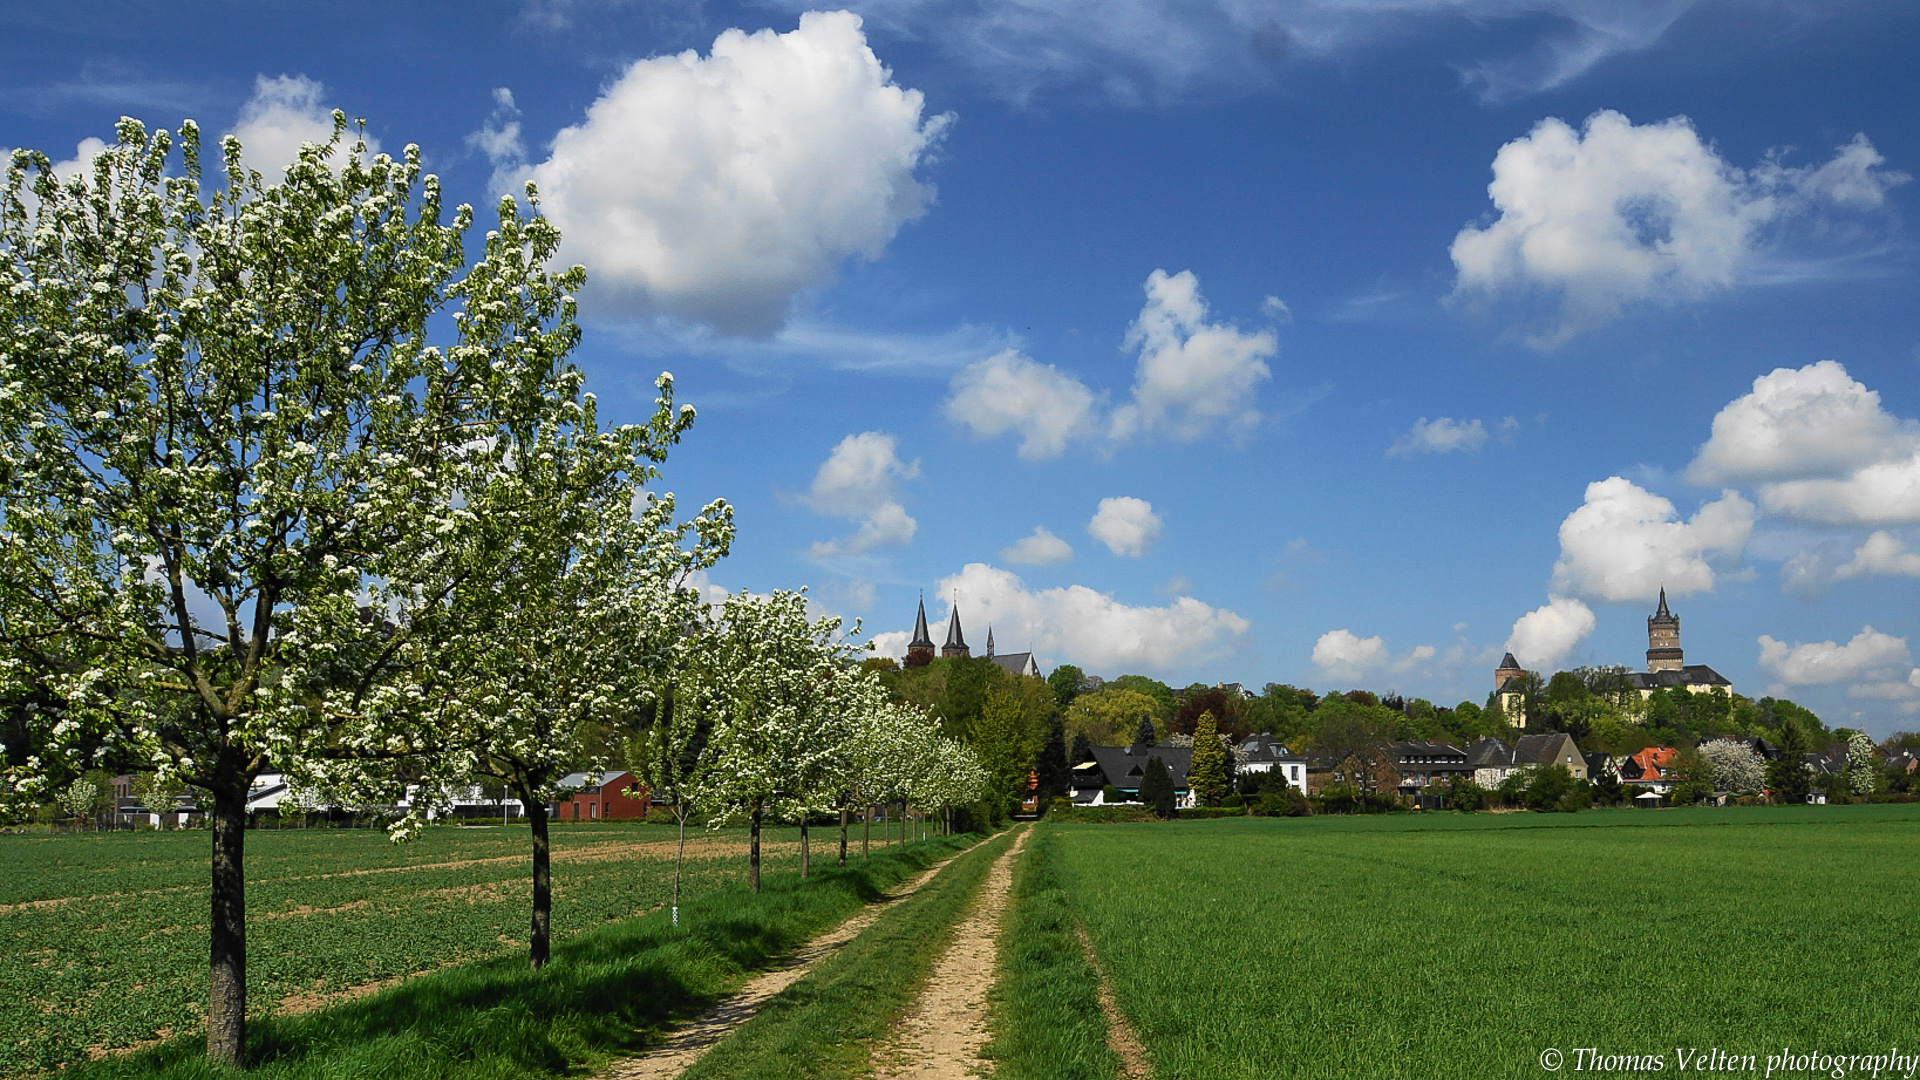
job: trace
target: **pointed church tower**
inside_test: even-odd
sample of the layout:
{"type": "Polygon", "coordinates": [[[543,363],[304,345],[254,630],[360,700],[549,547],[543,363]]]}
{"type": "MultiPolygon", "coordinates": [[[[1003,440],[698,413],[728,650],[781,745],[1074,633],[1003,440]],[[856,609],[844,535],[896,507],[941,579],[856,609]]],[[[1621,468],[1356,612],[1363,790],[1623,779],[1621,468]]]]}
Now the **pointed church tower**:
{"type": "Polygon", "coordinates": [[[1669,611],[1663,586],[1660,590],[1657,611],[1648,620],[1649,647],[1647,651],[1647,669],[1649,673],[1664,671],[1681,671],[1684,667],[1683,651],[1680,645],[1680,619],[1669,611]]]}
{"type": "Polygon", "coordinates": [[[985,658],[990,659],[994,658],[995,654],[995,646],[993,632],[990,625],[985,647],[985,658]]]}
{"type": "Polygon", "coordinates": [[[935,658],[935,647],[931,640],[922,599],[919,604],[913,636],[908,646],[904,664],[905,668],[915,668],[925,666],[935,658]]]}
{"type": "Polygon", "coordinates": [[[950,615],[946,641],[939,652],[942,658],[968,658],[971,651],[964,640],[956,601],[950,615]]]}

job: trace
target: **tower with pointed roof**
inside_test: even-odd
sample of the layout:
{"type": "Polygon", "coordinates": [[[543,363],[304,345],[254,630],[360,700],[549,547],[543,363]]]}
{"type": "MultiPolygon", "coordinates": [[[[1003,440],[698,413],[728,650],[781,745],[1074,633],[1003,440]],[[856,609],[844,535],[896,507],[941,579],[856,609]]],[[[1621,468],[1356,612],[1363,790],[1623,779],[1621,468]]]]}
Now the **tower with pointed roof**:
{"type": "Polygon", "coordinates": [[[990,624],[985,647],[984,657],[992,660],[995,656],[995,645],[993,631],[990,624]]]}
{"type": "Polygon", "coordinates": [[[1648,618],[1648,632],[1647,669],[1649,673],[1668,671],[1682,671],[1685,667],[1682,649],[1680,643],[1680,619],[1670,612],[1663,588],[1660,589],[1657,611],[1648,618]]]}
{"type": "Polygon", "coordinates": [[[966,658],[970,656],[970,650],[964,639],[956,602],[951,609],[945,644],[939,649],[942,658],[966,658]]]}
{"type": "Polygon", "coordinates": [[[1509,651],[1504,656],[1500,665],[1495,672],[1495,691],[1502,691],[1510,680],[1525,674],[1525,670],[1518,663],[1513,654],[1509,651]]]}
{"type": "Polygon", "coordinates": [[[935,658],[935,646],[931,640],[922,598],[919,604],[913,635],[906,652],[904,667],[915,668],[927,665],[935,658]]]}

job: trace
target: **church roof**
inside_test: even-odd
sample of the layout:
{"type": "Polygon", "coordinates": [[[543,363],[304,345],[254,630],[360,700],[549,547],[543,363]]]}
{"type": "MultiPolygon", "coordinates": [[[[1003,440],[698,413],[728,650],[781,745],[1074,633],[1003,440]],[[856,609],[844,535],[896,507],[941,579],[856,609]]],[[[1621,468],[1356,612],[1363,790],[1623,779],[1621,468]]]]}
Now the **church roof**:
{"type": "Polygon", "coordinates": [[[1027,675],[1038,677],[1039,673],[1037,663],[1033,659],[1031,651],[1005,654],[990,654],[988,658],[1004,670],[1013,675],[1027,675]]]}
{"type": "Polygon", "coordinates": [[[945,646],[947,648],[967,648],[963,635],[957,605],[951,610],[945,646]]]}
{"type": "Polygon", "coordinates": [[[1513,654],[1509,651],[1503,657],[1500,667],[1503,670],[1509,669],[1520,670],[1521,668],[1513,654]]]}
{"type": "Polygon", "coordinates": [[[924,599],[919,605],[912,639],[908,647],[921,647],[932,648],[933,644],[931,640],[924,608],[924,599]]]}

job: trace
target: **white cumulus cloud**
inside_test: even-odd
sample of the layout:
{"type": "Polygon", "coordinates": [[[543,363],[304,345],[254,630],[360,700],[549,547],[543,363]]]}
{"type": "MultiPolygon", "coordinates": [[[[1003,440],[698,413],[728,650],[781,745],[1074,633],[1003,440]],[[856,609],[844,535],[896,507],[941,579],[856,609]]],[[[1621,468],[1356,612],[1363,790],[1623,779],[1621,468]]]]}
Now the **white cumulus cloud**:
{"type": "Polygon", "coordinates": [[[1130,606],[1084,585],[1031,591],[1016,574],[982,563],[972,563],[939,583],[938,594],[957,597],[967,626],[993,626],[997,638],[1011,648],[1029,643],[1039,655],[1097,670],[1163,670],[1221,655],[1250,626],[1243,617],[1188,596],[1178,598],[1163,606],[1130,606]]]}
{"type": "Polygon", "coordinates": [[[1021,434],[1020,457],[1038,461],[1060,455],[1071,440],[1089,437],[1098,432],[1098,398],[1083,382],[1053,366],[1039,363],[1010,348],[966,367],[954,378],[944,410],[948,418],[969,428],[976,437],[991,438],[1013,430],[1021,434]]]}
{"type": "Polygon", "coordinates": [[[1254,390],[1272,374],[1265,361],[1277,353],[1277,342],[1271,329],[1247,334],[1228,324],[1208,322],[1209,308],[1199,291],[1198,279],[1190,270],[1169,276],[1164,270],[1154,270],[1145,284],[1147,302],[1128,332],[1127,344],[1140,350],[1131,402],[1115,411],[1109,424],[1114,439],[1122,440],[1161,429],[1186,442],[1208,434],[1244,435],[1262,419],[1252,403],[1254,390]]]}
{"type": "Polygon", "coordinates": [[[867,44],[859,17],[847,11],[808,11],[790,33],[725,31],[707,56],[687,52],[635,61],[589,108],[584,121],[555,135],[548,160],[519,171],[515,178],[538,184],[545,212],[565,234],[563,255],[589,268],[592,296],[608,310],[643,317],[665,315],[741,336],[766,337],[780,329],[796,294],[829,281],[840,263],[851,256],[877,258],[902,225],[924,213],[933,191],[917,177],[950,119],[926,116],[921,92],[898,86],[867,44]]]}
{"type": "Polygon", "coordinates": [[[892,658],[896,660],[904,660],[907,647],[913,637],[911,631],[886,631],[872,635],[869,639],[872,656],[892,658]]]}
{"type": "Polygon", "coordinates": [[[1892,415],[1883,408],[1879,394],[1850,376],[1842,365],[1828,359],[1797,369],[1779,368],[1755,380],[1751,391],[1725,406],[1714,418],[1711,435],[1688,468],[1687,478],[1698,483],[1757,482],[1760,505],[1772,514],[1826,525],[1876,525],[1920,522],[1920,424],[1892,415]]]}
{"type": "Polygon", "coordinates": [[[1898,419],[1883,409],[1879,394],[1851,377],[1839,362],[1825,360],[1796,369],[1778,368],[1754,380],[1751,391],[1723,407],[1713,420],[1710,437],[1687,468],[1687,479],[1698,484],[1718,484],[1828,476],[1838,477],[1920,444],[1920,431],[1914,423],[1898,419]]]}
{"type": "MultiPolygon", "coordinates": [[[[332,138],[334,122],[331,107],[323,103],[324,86],[319,82],[301,75],[271,77],[257,75],[253,96],[242,106],[232,133],[241,142],[244,165],[261,173],[268,182],[277,182],[305,144],[325,144],[332,138]]],[[[369,136],[367,140],[369,152],[379,153],[378,142],[369,136]]],[[[349,144],[359,136],[350,129],[347,136],[349,144]]]]}
{"type": "Polygon", "coordinates": [[[1087,528],[1088,533],[1105,545],[1116,556],[1139,557],[1159,538],[1163,523],[1146,500],[1128,496],[1102,498],[1087,528]]]}
{"type": "Polygon", "coordinates": [[[1489,193],[1499,216],[1488,225],[1463,227],[1451,245],[1459,295],[1544,291],[1563,303],[1556,325],[1534,339],[1546,347],[1615,317],[1630,304],[1700,297],[1752,278],[1765,265],[1793,261],[1775,240],[1784,225],[1837,209],[1859,211],[1880,208],[1887,189],[1908,178],[1884,168],[1884,160],[1863,135],[1856,137],[1820,166],[1788,167],[1771,158],[1751,170],[1733,166],[1701,139],[1685,116],[1638,126],[1616,111],[1594,113],[1579,132],[1557,117],[1541,120],[1529,134],[1506,144],[1496,153],[1489,193]]]}
{"type": "Polygon", "coordinates": [[[1071,546],[1042,526],[1036,526],[1032,533],[1001,551],[1001,556],[1005,561],[1018,565],[1051,565],[1069,561],[1073,556],[1073,550],[1071,546]]]}
{"type": "Polygon", "coordinates": [[[1732,490],[1702,507],[1689,521],[1679,520],[1672,502],[1617,476],[1588,485],[1583,505],[1565,519],[1559,529],[1561,554],[1554,567],[1554,589],[1558,593],[1612,601],[1648,600],[1663,586],[1677,597],[1713,589],[1716,565],[1738,561],[1754,522],[1754,506],[1732,490]]]}
{"type": "Polygon", "coordinates": [[[1362,638],[1344,628],[1327,631],[1317,639],[1311,655],[1312,662],[1329,678],[1356,679],[1363,678],[1369,671],[1385,664],[1388,658],[1388,649],[1383,638],[1378,635],[1362,638]]]}
{"type": "MultiPolygon", "coordinates": [[[[1138,350],[1134,384],[1126,403],[1105,412],[1106,391],[1097,392],[1073,375],[1009,349],[970,364],[952,379],[944,415],[984,439],[1015,431],[1021,436],[1020,456],[1033,461],[1059,456],[1071,442],[1104,438],[1110,447],[1155,433],[1186,442],[1215,434],[1231,440],[1245,437],[1263,418],[1253,403],[1259,384],[1272,376],[1266,361],[1278,352],[1273,330],[1244,332],[1228,324],[1211,321],[1195,275],[1190,270],[1171,275],[1155,269],[1144,284],[1147,299],[1125,338],[1126,348],[1138,350]]],[[[1285,307],[1270,296],[1262,308],[1271,319],[1287,315],[1285,307]]]]}
{"type": "Polygon", "coordinates": [[[1421,417],[1408,432],[1400,436],[1388,450],[1388,457],[1408,456],[1418,453],[1445,453],[1457,451],[1476,451],[1488,441],[1488,433],[1482,421],[1476,418],[1462,422],[1449,417],[1441,417],[1431,420],[1421,417]]]}
{"type": "Polygon", "coordinates": [[[1758,663],[1761,669],[1787,686],[1828,685],[1843,683],[1879,683],[1908,680],[1913,670],[1907,640],[1875,631],[1871,626],[1866,626],[1845,645],[1829,641],[1790,645],[1766,635],[1759,636],[1760,653],[1758,663]]]}
{"type": "Polygon", "coordinates": [[[901,462],[893,435],[873,431],[845,436],[821,465],[803,502],[820,514],[857,520],[860,526],[852,536],[814,544],[809,553],[817,558],[846,554],[861,554],[877,546],[907,544],[917,532],[917,524],[897,500],[898,483],[919,476],[919,462],[901,462]]]}
{"type": "Polygon", "coordinates": [[[1553,595],[1545,605],[1523,615],[1515,622],[1505,647],[1524,667],[1542,669],[1554,666],[1571,652],[1577,644],[1590,634],[1596,625],[1595,614],[1577,598],[1553,595]]]}

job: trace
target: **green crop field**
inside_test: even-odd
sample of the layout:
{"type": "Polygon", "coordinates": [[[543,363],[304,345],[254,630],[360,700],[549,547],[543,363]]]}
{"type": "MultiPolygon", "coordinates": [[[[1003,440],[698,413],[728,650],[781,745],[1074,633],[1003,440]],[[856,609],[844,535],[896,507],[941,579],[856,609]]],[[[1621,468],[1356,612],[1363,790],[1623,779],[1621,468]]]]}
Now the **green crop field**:
{"type": "MultiPolygon", "coordinates": [[[[0,1072],[1,1077],[42,1071],[107,1050],[199,1029],[205,1016],[209,834],[148,832],[0,838],[0,1072]]],[[[484,829],[439,827],[408,845],[393,845],[377,830],[255,831],[247,835],[250,1013],[297,1012],[338,999],[347,991],[452,963],[525,950],[529,912],[529,839],[525,827],[484,829]]],[[[554,830],[554,934],[558,942],[598,925],[661,906],[669,897],[674,831],[667,826],[567,826],[554,830]]],[[[743,831],[689,832],[685,899],[745,877],[743,831]]],[[[765,863],[771,872],[797,866],[796,830],[768,832],[765,863]]],[[[815,862],[831,859],[823,829],[816,837],[815,862]]]]}
{"type": "Polygon", "coordinates": [[[1661,1073],[1682,1071],[1678,1048],[1756,1055],[1755,1076],[1780,1049],[1862,1055],[1920,1044],[1920,806],[1859,806],[1369,818],[1258,819],[1139,825],[1056,826],[1065,892],[1112,976],[1119,1001],[1153,1058],[1157,1080],[1299,1077],[1547,1077],[1541,1056],[1556,1049],[1563,1073],[1652,1074],[1653,1068],[1576,1068],[1583,1047],[1608,1055],[1662,1055],[1661,1073]]]}

